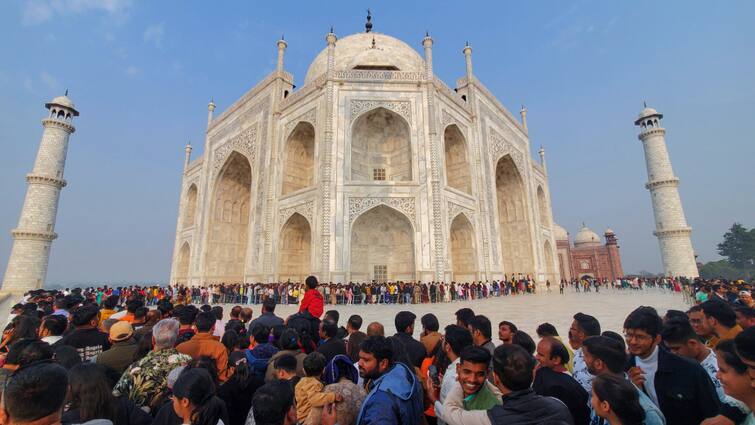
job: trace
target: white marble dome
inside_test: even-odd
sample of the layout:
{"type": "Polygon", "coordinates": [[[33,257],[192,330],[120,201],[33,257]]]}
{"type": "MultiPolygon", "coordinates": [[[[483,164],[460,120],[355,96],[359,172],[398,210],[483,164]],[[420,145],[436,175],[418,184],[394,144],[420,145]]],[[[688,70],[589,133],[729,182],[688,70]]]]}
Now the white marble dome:
{"type": "MultiPolygon", "coordinates": [[[[373,32],[368,33],[364,32],[350,35],[336,41],[334,61],[336,71],[352,70],[356,67],[363,67],[363,69],[378,69],[395,70],[411,72],[421,72],[424,68],[424,61],[417,51],[401,40],[384,34],[373,32]],[[375,42],[373,49],[373,38],[375,42]]],[[[324,48],[316,57],[309,67],[305,79],[305,84],[315,79],[327,71],[327,48],[324,48]]]]}
{"type": "Polygon", "coordinates": [[[657,116],[662,119],[663,115],[664,114],[659,113],[656,109],[649,107],[646,106],[640,113],[635,121],[636,126],[637,124],[638,126],[640,122],[646,118],[653,116],[657,116]]]}
{"type": "Polygon", "coordinates": [[[583,224],[582,228],[579,231],[575,237],[574,242],[574,247],[599,246],[602,244],[601,240],[598,234],[593,231],[583,224]]]}
{"type": "Polygon", "coordinates": [[[561,226],[555,223],[553,223],[553,228],[554,236],[556,241],[568,241],[568,232],[561,226]]]}
{"type": "Polygon", "coordinates": [[[62,95],[64,96],[59,96],[46,103],[45,106],[49,109],[52,105],[62,106],[73,110],[74,116],[78,116],[78,112],[75,107],[74,103],[71,100],[67,95],[62,95]]]}

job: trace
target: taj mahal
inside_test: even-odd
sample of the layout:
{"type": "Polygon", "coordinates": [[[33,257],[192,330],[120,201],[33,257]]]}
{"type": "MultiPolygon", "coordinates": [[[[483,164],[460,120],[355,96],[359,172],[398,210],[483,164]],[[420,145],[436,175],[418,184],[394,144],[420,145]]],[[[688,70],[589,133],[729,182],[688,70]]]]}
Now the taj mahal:
{"type": "Polygon", "coordinates": [[[404,41],[374,31],[369,18],[364,32],[340,38],[331,30],[325,37],[325,48],[312,60],[302,86],[294,91],[293,76],[284,70],[285,40],[278,40],[277,68],[217,117],[211,101],[203,155],[191,160],[191,146],[187,146],[170,282],[191,284],[286,281],[300,281],[310,273],[332,282],[376,280],[467,281],[529,275],[542,283],[559,279],[544,150],[539,149],[539,161],[533,161],[524,108],[518,121],[473,74],[471,46],[462,48],[467,70],[451,89],[433,73],[432,39],[428,34],[422,40],[423,56],[404,41]]]}

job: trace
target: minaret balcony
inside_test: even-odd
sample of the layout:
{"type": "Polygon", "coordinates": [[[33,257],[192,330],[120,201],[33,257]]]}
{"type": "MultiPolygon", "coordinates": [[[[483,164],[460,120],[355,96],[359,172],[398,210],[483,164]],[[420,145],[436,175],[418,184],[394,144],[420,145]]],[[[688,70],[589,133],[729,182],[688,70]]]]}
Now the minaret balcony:
{"type": "Polygon", "coordinates": [[[21,229],[15,229],[11,231],[12,236],[17,240],[21,239],[38,240],[51,241],[57,238],[58,236],[56,233],[52,232],[37,231],[21,229]]]}
{"type": "Polygon", "coordinates": [[[678,187],[679,183],[679,179],[675,177],[674,178],[661,180],[652,181],[645,184],[646,189],[651,190],[660,187],[678,187]]]}
{"type": "Polygon", "coordinates": [[[653,232],[653,235],[657,237],[667,237],[684,236],[689,237],[693,230],[689,227],[682,227],[684,228],[664,229],[660,229],[653,232]]]}
{"type": "Polygon", "coordinates": [[[43,126],[48,127],[55,127],[60,128],[70,133],[75,133],[75,127],[71,123],[64,120],[53,118],[46,118],[42,120],[43,126]]]}
{"type": "Polygon", "coordinates": [[[66,180],[44,175],[27,174],[26,179],[29,184],[43,184],[53,186],[59,188],[59,189],[65,187],[67,184],[66,180]]]}

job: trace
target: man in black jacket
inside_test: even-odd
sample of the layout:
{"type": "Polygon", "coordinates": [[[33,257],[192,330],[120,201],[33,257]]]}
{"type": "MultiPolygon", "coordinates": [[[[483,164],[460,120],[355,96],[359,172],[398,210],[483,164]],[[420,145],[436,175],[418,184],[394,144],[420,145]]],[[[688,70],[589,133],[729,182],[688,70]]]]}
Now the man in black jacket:
{"type": "Polygon", "coordinates": [[[676,355],[660,346],[662,321],[655,308],[642,306],[630,313],[624,323],[625,336],[630,354],[628,373],[633,383],[643,390],[660,409],[664,415],[668,425],[698,424],[705,419],[716,416],[719,412],[720,402],[712,383],[705,371],[699,364],[676,355]]]}
{"type": "Polygon", "coordinates": [[[337,355],[341,354],[346,355],[346,345],[343,339],[337,337],[338,328],[336,324],[329,320],[321,321],[319,335],[322,341],[317,350],[317,351],[324,355],[328,363],[337,355]]]}
{"type": "Polygon", "coordinates": [[[413,338],[414,327],[416,315],[408,311],[400,311],[395,317],[394,321],[397,332],[393,338],[401,343],[412,364],[407,366],[413,366],[419,368],[427,354],[424,345],[417,340],[413,338]]]}
{"type": "Polygon", "coordinates": [[[535,374],[533,388],[536,393],[542,396],[550,396],[561,400],[568,408],[574,420],[575,425],[587,425],[590,420],[590,413],[589,404],[590,396],[587,392],[568,372],[565,366],[569,360],[569,354],[563,343],[552,337],[545,337],[537,344],[536,356],[539,366],[535,374]]]}

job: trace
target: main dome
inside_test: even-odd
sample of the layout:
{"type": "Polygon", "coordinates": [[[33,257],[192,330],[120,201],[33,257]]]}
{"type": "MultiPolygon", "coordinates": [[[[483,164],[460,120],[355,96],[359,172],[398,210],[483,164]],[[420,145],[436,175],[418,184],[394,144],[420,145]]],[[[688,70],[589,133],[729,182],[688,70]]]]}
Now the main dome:
{"type": "MultiPolygon", "coordinates": [[[[355,69],[368,69],[396,70],[412,72],[421,72],[424,67],[424,61],[417,51],[412,48],[406,43],[398,39],[384,34],[374,32],[352,34],[336,41],[334,59],[334,70],[341,71],[355,69]]],[[[310,82],[327,71],[327,46],[316,57],[309,67],[306,75],[304,85],[310,82]]]]}

